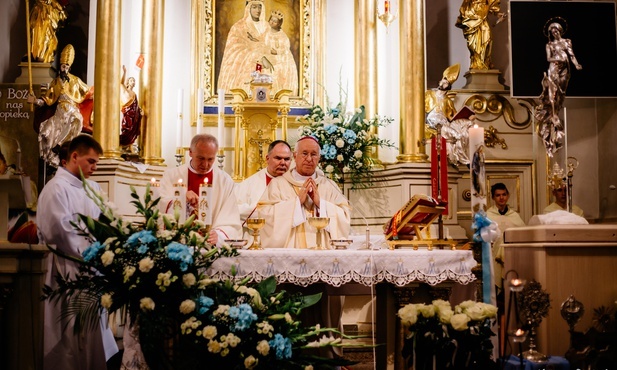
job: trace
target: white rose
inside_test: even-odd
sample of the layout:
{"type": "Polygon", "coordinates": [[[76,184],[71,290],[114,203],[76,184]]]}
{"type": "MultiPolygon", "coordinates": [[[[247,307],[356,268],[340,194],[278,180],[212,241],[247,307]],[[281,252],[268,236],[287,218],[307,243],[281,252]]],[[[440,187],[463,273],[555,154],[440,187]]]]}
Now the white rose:
{"type": "Polygon", "coordinates": [[[196,306],[194,301],[190,300],[184,300],[180,305],[180,312],[184,314],[188,314],[194,311],[196,306]]]}
{"type": "Polygon", "coordinates": [[[341,148],[343,148],[345,144],[344,140],[342,139],[337,139],[335,143],[336,147],[341,148]]]}
{"type": "Polygon", "coordinates": [[[193,286],[196,282],[196,278],[194,274],[191,273],[183,275],[182,281],[183,279],[183,284],[187,287],[189,287],[193,286]]]}
{"type": "Polygon", "coordinates": [[[363,154],[364,153],[360,150],[356,150],[355,152],[354,150],[354,157],[357,158],[361,158],[363,154]]]}
{"type": "Polygon", "coordinates": [[[343,172],[346,173],[347,173],[351,170],[350,169],[348,166],[344,166],[343,168],[343,172]]]}
{"type": "Polygon", "coordinates": [[[253,369],[258,364],[258,360],[251,355],[244,359],[244,365],[246,369],[253,369]]]}
{"type": "Polygon", "coordinates": [[[343,161],[344,159],[343,155],[339,154],[340,155],[337,155],[336,159],[339,161],[343,161]]]}
{"type": "Polygon", "coordinates": [[[154,301],[150,298],[149,297],[145,297],[140,300],[140,309],[143,311],[151,310],[150,311],[154,310],[155,306],[155,305],[154,301]]]}
{"type": "Polygon", "coordinates": [[[268,341],[264,340],[263,340],[259,342],[256,348],[260,355],[265,356],[267,356],[269,352],[270,348],[268,341]]]}
{"type": "Polygon", "coordinates": [[[399,309],[398,314],[398,315],[401,319],[402,324],[405,325],[409,326],[414,325],[417,321],[418,312],[415,304],[409,304],[399,309]]]}
{"type": "Polygon", "coordinates": [[[451,317],[450,321],[452,326],[454,330],[461,331],[467,330],[468,329],[468,325],[467,325],[470,320],[468,316],[465,314],[456,314],[451,317]]]}
{"type": "Polygon", "coordinates": [[[207,325],[203,330],[203,334],[202,334],[205,339],[209,339],[210,340],[216,337],[217,333],[217,329],[216,327],[212,325],[207,325]]]}
{"type": "Polygon", "coordinates": [[[107,250],[109,251],[106,251],[102,254],[101,259],[103,266],[107,266],[111,264],[113,261],[115,254],[111,251],[107,250]]]}
{"type": "Polygon", "coordinates": [[[139,270],[145,273],[149,272],[154,266],[154,262],[148,257],[146,257],[139,261],[139,270]]]}
{"type": "Polygon", "coordinates": [[[111,306],[113,302],[112,297],[110,294],[106,293],[101,296],[101,304],[103,308],[109,309],[111,306]]]}
{"type": "Polygon", "coordinates": [[[334,167],[331,165],[326,166],[326,170],[325,168],[326,173],[332,173],[334,171],[334,167]]]}

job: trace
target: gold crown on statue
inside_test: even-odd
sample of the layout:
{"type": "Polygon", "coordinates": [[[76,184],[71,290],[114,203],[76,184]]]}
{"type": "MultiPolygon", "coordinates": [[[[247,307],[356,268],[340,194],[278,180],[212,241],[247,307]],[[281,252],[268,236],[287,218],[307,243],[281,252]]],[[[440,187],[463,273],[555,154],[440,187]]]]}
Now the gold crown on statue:
{"type": "Polygon", "coordinates": [[[460,64],[458,63],[448,67],[443,73],[443,78],[446,78],[448,82],[449,82],[451,86],[458,78],[460,70],[460,64]]]}
{"type": "Polygon", "coordinates": [[[271,17],[273,16],[278,18],[278,19],[282,20],[284,17],[283,13],[279,10],[273,10],[271,13],[271,17]]]}
{"type": "Polygon", "coordinates": [[[69,43],[62,51],[60,57],[60,64],[65,64],[71,66],[73,63],[75,55],[75,51],[73,46],[69,43]]]}

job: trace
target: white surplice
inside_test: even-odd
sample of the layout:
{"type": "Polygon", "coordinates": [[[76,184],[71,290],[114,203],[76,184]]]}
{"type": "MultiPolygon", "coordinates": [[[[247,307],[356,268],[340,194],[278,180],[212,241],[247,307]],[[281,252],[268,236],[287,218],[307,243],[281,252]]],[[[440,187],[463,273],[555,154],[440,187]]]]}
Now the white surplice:
{"type": "MultiPolygon", "coordinates": [[[[38,200],[37,223],[39,237],[42,243],[53,244],[60,252],[80,259],[84,250],[88,247],[89,243],[85,237],[79,235],[70,223],[72,221],[77,222],[79,213],[98,219],[100,210],[86,194],[81,180],[76,177],[61,166],[53,178],[45,185],[38,200]]],[[[107,323],[107,314],[102,315],[99,329],[92,331],[88,331],[78,335],[73,334],[73,324],[66,319],[60,320],[63,304],[46,300],[44,304],[45,308],[44,325],[44,370],[57,369],[97,369],[106,370],[106,361],[118,351],[114,337],[107,323]]],[[[59,257],[50,253],[47,262],[46,285],[56,288],[55,277],[58,272],[64,276],[68,273],[74,278],[78,271],[78,264],[59,257]]],[[[93,189],[101,190],[97,183],[87,180],[93,189]]]]}
{"type": "MultiPolygon", "coordinates": [[[[219,239],[219,245],[226,239],[237,239],[241,238],[242,232],[240,217],[234,192],[235,183],[227,173],[215,167],[212,168],[213,173],[211,206],[212,214],[212,229],[217,232],[219,239]]],[[[160,193],[161,199],[159,203],[160,208],[164,213],[169,202],[173,200],[174,192],[174,184],[177,184],[178,179],[182,179],[183,183],[188,185],[188,179],[189,163],[179,166],[166,169],[161,181],[160,193]]]]}
{"type": "MultiPolygon", "coordinates": [[[[301,248],[312,247],[316,245],[316,228],[308,224],[307,217],[311,216],[311,212],[314,208],[312,204],[301,204],[297,195],[306,178],[299,175],[294,169],[272,180],[267,188],[266,192],[260,201],[265,204],[259,208],[260,216],[266,219],[266,224],[261,232],[262,238],[262,246],[269,248],[301,248]]],[[[322,246],[329,246],[329,240],[347,238],[350,231],[350,207],[348,201],[334,182],[318,173],[311,176],[315,179],[320,197],[319,216],[331,218],[329,224],[324,230],[321,242],[322,246]]]]}

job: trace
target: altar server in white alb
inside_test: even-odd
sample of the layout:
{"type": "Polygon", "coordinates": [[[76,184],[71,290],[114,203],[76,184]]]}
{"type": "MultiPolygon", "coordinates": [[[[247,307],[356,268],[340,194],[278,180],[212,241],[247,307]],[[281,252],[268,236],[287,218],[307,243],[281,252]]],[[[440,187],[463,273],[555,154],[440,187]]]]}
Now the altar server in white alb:
{"type": "Polygon", "coordinates": [[[336,184],[316,171],[320,156],[320,147],[316,139],[310,136],[306,136],[299,139],[295,147],[294,158],[296,167],[283,175],[275,178],[270,182],[266,192],[260,201],[263,205],[259,207],[261,217],[265,218],[266,224],[262,230],[262,244],[267,247],[284,248],[306,248],[316,245],[316,229],[307,222],[307,218],[312,216],[326,217],[330,219],[328,227],[324,229],[322,245],[329,245],[329,239],[339,239],[348,237],[350,230],[350,205],[336,184]]]}
{"type": "MultiPolygon", "coordinates": [[[[77,258],[82,258],[82,253],[91,243],[83,236],[79,235],[70,222],[78,222],[78,213],[95,218],[99,218],[100,210],[86,194],[82,183],[80,169],[86,179],[96,170],[99,157],[103,152],[100,144],[89,135],[82,134],[74,138],[70,143],[65,167],[59,167],[55,175],[44,187],[39,198],[37,217],[36,221],[40,240],[44,243],[53,244],[62,253],[77,258]]],[[[106,370],[106,361],[118,351],[113,335],[107,324],[107,314],[101,316],[100,326],[95,330],[87,330],[79,334],[73,334],[73,319],[60,318],[66,303],[46,300],[44,304],[45,308],[44,325],[44,369],[81,370],[81,369],[106,370]]],[[[45,284],[56,289],[55,276],[60,273],[65,277],[68,273],[73,279],[78,272],[78,264],[50,253],[48,263],[45,284]]],[[[93,181],[87,180],[92,188],[100,192],[100,187],[93,181]]]]}
{"type": "MultiPolygon", "coordinates": [[[[291,161],[292,153],[291,148],[287,142],[282,140],[275,140],[270,143],[266,157],[266,168],[262,169],[235,186],[235,192],[241,219],[243,226],[249,216],[258,216],[257,203],[264,194],[267,187],[271,180],[286,173],[289,169],[291,161]]],[[[247,238],[248,234],[248,229],[244,227],[244,237],[247,238]]]]}
{"type": "Polygon", "coordinates": [[[493,244],[494,270],[495,282],[499,293],[503,286],[503,278],[505,278],[504,269],[504,259],[503,232],[509,228],[525,226],[525,223],[517,212],[509,207],[508,201],[510,196],[508,189],[504,183],[495,183],[491,188],[491,194],[494,204],[487,211],[487,217],[491,220],[497,223],[502,234],[497,238],[493,244]]]}
{"type": "Polygon", "coordinates": [[[162,177],[160,191],[161,199],[159,205],[164,213],[173,213],[172,205],[174,198],[174,184],[177,184],[179,179],[187,186],[186,197],[187,213],[196,212],[199,198],[199,186],[207,179],[208,184],[212,184],[210,209],[212,213],[212,223],[208,242],[212,244],[221,245],[225,239],[240,239],[242,231],[237,203],[234,191],[234,182],[228,174],[214,166],[218,149],[218,140],[210,134],[198,134],[192,138],[189,150],[190,162],[183,165],[167,169],[162,177]]]}

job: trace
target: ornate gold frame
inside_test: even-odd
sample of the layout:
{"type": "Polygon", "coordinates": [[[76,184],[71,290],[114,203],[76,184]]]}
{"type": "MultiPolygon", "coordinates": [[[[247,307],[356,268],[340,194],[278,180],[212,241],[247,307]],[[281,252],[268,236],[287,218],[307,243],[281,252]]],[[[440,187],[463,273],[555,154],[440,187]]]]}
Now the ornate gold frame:
{"type": "MultiPolygon", "coordinates": [[[[299,95],[290,97],[290,104],[294,107],[305,107],[313,105],[315,101],[323,101],[323,92],[317,91],[316,87],[323,82],[325,60],[323,51],[316,45],[322,45],[325,31],[325,22],[324,18],[325,0],[300,0],[300,23],[299,84],[299,95]]],[[[193,36],[191,40],[192,58],[191,80],[194,84],[191,88],[191,113],[196,111],[197,92],[199,88],[204,88],[204,104],[213,104],[217,103],[215,76],[216,18],[216,0],[192,0],[191,7],[193,36]]],[[[196,121],[195,113],[192,113],[191,121],[196,121]]]]}

